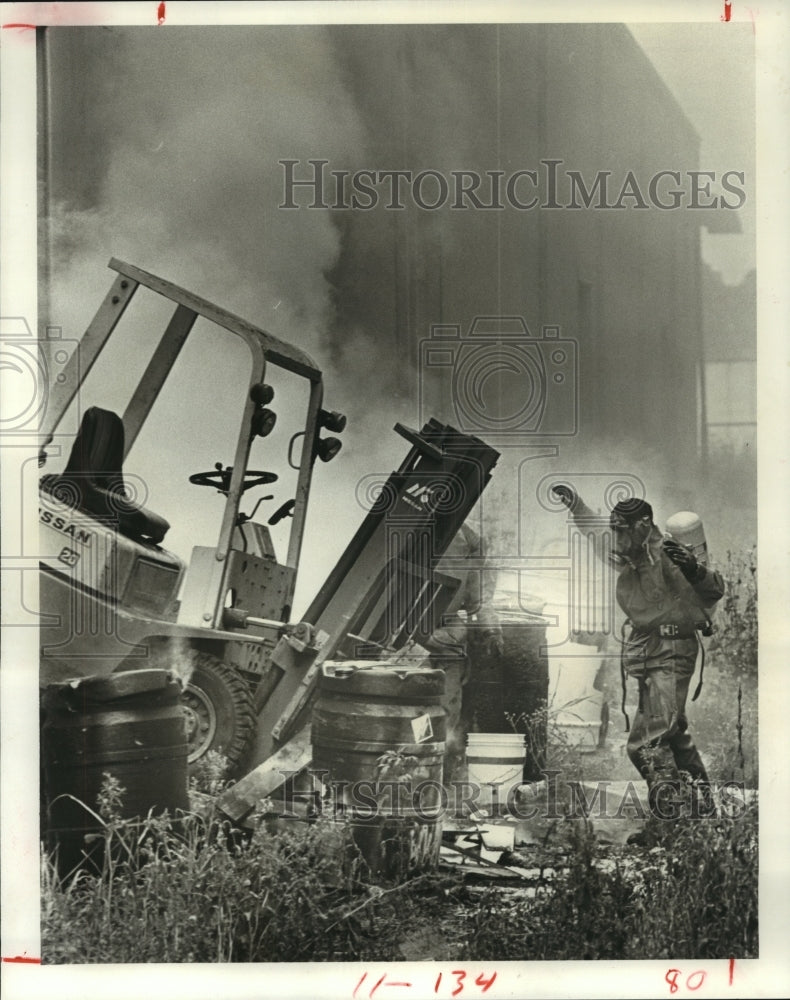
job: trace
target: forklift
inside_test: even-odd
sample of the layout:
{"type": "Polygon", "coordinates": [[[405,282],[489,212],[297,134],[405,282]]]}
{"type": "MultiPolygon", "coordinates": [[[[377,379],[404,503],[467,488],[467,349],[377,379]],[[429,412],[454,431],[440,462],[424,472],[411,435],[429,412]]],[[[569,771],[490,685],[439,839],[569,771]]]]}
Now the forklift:
{"type": "MultiPolygon", "coordinates": [[[[181,287],[114,257],[108,265],[117,276],[77,347],[54,371],[40,428],[40,686],[161,666],[182,677],[189,763],[193,766],[212,750],[222,751],[233,776],[248,772],[227,811],[241,816],[255,797],[274,789],[285,764],[309,764],[309,712],[321,666],[328,660],[392,654],[431,634],[458,581],[435,573],[436,564],[488,483],[499,454],[480,440],[431,419],[418,431],[396,423],[395,430],[410,446],[402,464],[380,483],[372,507],[299,622],[291,619],[315,463],[332,461],[340,449],[345,416],[324,408],[322,372],[304,351],[181,287]],[[145,505],[157,481],[129,471],[126,461],[136,441],[149,430],[148,448],[161,454],[160,468],[204,452],[202,439],[190,444],[194,415],[225,425],[231,453],[209,457],[214,467],[189,473],[189,485],[218,494],[222,511],[214,544],[194,544],[188,562],[162,546],[171,527],[167,519],[145,505]],[[169,437],[166,452],[158,439],[164,420],[157,404],[168,379],[184,378],[183,349],[197,329],[209,347],[228,335],[247,372],[241,388],[220,394],[228,417],[207,400],[185,416],[182,407],[163,410],[169,437]],[[123,336],[135,357],[148,357],[121,413],[115,402],[86,406],[88,378],[108,343],[123,336]],[[127,309],[151,293],[170,318],[147,355],[151,321],[130,327],[127,309]],[[290,429],[278,452],[270,446],[279,436],[275,396],[289,413],[290,429]],[[290,477],[285,495],[254,493],[262,488],[281,488],[285,473],[290,477]],[[273,533],[283,534],[284,561],[278,560],[273,533]],[[51,471],[56,456],[69,455],[61,471],[51,471]],[[276,508],[265,518],[257,513],[269,501],[276,508]],[[275,386],[278,378],[300,391],[275,386]]],[[[227,344],[207,362],[221,376],[227,344]]],[[[191,534],[192,509],[180,507],[191,534]]]]}

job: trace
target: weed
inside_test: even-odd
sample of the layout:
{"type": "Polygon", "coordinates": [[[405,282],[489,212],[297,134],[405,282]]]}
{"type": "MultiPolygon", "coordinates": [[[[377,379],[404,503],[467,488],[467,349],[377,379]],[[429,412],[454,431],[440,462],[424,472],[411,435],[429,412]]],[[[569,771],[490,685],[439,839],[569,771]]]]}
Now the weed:
{"type": "Polygon", "coordinates": [[[189,790],[191,794],[199,796],[209,796],[216,797],[232,783],[228,776],[230,765],[228,758],[219,751],[210,750],[190,766],[189,790]]]}
{"type": "Polygon", "coordinates": [[[543,887],[533,899],[525,897],[505,905],[495,890],[486,894],[477,910],[469,914],[469,960],[611,959],[623,957],[626,946],[626,912],[631,891],[619,866],[613,873],[605,873],[598,864],[598,848],[589,823],[582,820],[573,823],[569,871],[549,887],[543,887]]]}
{"type": "Polygon", "coordinates": [[[114,776],[104,771],[102,784],[97,799],[97,805],[99,816],[107,823],[117,823],[121,818],[123,800],[126,790],[114,776]]]}
{"type": "Polygon", "coordinates": [[[262,826],[250,837],[240,837],[218,813],[188,814],[176,820],[165,815],[138,820],[120,819],[122,791],[108,776],[100,793],[106,815],[95,814],[104,849],[101,869],[79,869],[67,879],[59,881],[53,861],[45,857],[42,866],[42,948],[45,963],[150,962],[248,962],[356,960],[368,956],[390,960],[400,957],[396,947],[407,931],[401,922],[411,923],[415,894],[427,892],[438,877],[431,873],[385,889],[367,881],[349,826],[323,817],[313,823],[295,822],[271,836],[262,826]]]}
{"type": "Polygon", "coordinates": [[[406,783],[412,781],[412,771],[419,763],[416,756],[405,753],[405,746],[397,749],[389,749],[377,758],[376,767],[376,777],[378,781],[397,781],[406,783]]]}
{"type": "Polygon", "coordinates": [[[758,952],[757,861],[757,807],[751,804],[736,818],[688,820],[667,824],[661,846],[665,867],[664,872],[654,867],[641,873],[642,899],[649,902],[634,925],[630,949],[633,957],[722,959],[726,957],[756,957],[758,952]]]}
{"type": "Polygon", "coordinates": [[[476,910],[468,915],[469,960],[539,960],[757,957],[757,814],[753,806],[734,818],[701,820],[683,819],[664,825],[663,834],[653,850],[627,853],[618,859],[604,858],[587,821],[574,823],[568,872],[534,897],[504,904],[497,892],[489,892],[476,910]]]}
{"type": "Polygon", "coordinates": [[[575,716],[574,707],[586,701],[586,697],[579,697],[559,706],[542,701],[531,712],[518,714],[506,713],[506,720],[515,733],[525,733],[526,754],[525,773],[541,775],[547,766],[564,774],[583,776],[586,755],[581,747],[569,737],[567,731],[558,721],[559,717],[575,716]]]}
{"type": "Polygon", "coordinates": [[[711,645],[711,651],[719,654],[728,664],[734,676],[742,683],[750,680],[756,682],[758,659],[757,573],[756,550],[752,548],[742,553],[727,552],[726,563],[720,568],[725,582],[725,594],[717,607],[716,616],[716,629],[711,645]]]}
{"type": "MultiPolygon", "coordinates": [[[[155,962],[394,961],[404,957],[398,946],[419,928],[446,924],[448,908],[460,904],[458,881],[430,872],[388,887],[370,883],[350,826],[324,816],[313,822],[292,821],[273,833],[263,823],[252,836],[241,836],[217,811],[212,799],[227,785],[225,760],[209,753],[195,770],[190,792],[201,808],[183,815],[122,819],[124,788],[107,775],[96,803],[87,808],[95,831],[87,845],[93,862],[60,879],[53,861],[45,855],[41,867],[41,925],[43,958],[47,964],[155,962]]],[[[468,904],[457,928],[454,955],[457,960],[621,959],[757,957],[757,806],[751,803],[718,818],[699,819],[682,808],[676,822],[662,824],[651,851],[627,849],[615,858],[604,854],[586,820],[570,820],[572,835],[567,870],[533,897],[508,898],[494,890],[468,904]]],[[[757,787],[757,596],[754,551],[741,556],[728,555],[724,573],[728,590],[717,614],[718,630],[710,644],[704,691],[691,724],[715,781],[741,779],[757,787]]],[[[583,756],[554,724],[557,712],[541,698],[532,711],[509,718],[512,729],[525,732],[530,766],[540,772],[548,743],[555,773],[581,773],[583,756]]],[[[376,780],[403,783],[412,776],[416,761],[399,749],[381,757],[376,780]]]]}
{"type": "Polygon", "coordinates": [[[722,570],[726,591],[716,610],[714,634],[708,647],[708,661],[705,667],[703,692],[694,712],[692,726],[699,745],[708,760],[710,776],[718,780],[742,780],[748,787],[758,788],[758,634],[756,556],[753,548],[739,554],[729,552],[722,570]]]}

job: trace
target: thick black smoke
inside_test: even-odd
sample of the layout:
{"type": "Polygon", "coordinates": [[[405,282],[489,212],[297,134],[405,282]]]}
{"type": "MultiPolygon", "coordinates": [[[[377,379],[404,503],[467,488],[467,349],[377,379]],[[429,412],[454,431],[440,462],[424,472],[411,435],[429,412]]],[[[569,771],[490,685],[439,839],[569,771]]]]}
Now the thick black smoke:
{"type": "MultiPolygon", "coordinates": [[[[446,315],[443,307],[470,246],[488,243],[501,264],[484,306],[494,312],[520,267],[499,237],[496,219],[418,210],[355,212],[282,209],[284,173],[280,160],[326,159],[333,169],[486,170],[526,166],[508,162],[502,137],[519,123],[519,107],[501,107],[500,48],[510,44],[510,74],[519,72],[511,32],[495,26],[386,26],[137,29],[129,28],[54,29],[49,36],[52,156],[50,183],[52,282],[50,323],[77,338],[107,287],[109,256],[124,258],[198,292],[313,353],[326,372],[327,404],[349,414],[344,451],[331,467],[319,468],[313,510],[319,518],[304,545],[310,556],[301,596],[309,597],[364,513],[355,500],[355,485],[369,473],[388,473],[408,447],[391,432],[395,421],[419,424],[419,342],[433,322],[466,321],[466,316],[446,315]]],[[[564,441],[560,457],[534,461],[535,481],[550,471],[629,471],[646,479],[649,493],[665,516],[682,507],[700,508],[718,550],[754,538],[752,468],[730,464],[723,477],[740,476],[723,504],[720,471],[674,465],[672,441],[657,441],[650,451],[634,442],[626,422],[618,435],[582,448],[564,441]]],[[[515,531],[522,551],[535,550],[560,531],[516,473],[524,456],[506,449],[484,504],[484,520],[496,545],[508,552],[515,531]]],[[[238,371],[230,360],[211,369],[212,398],[187,397],[181,410],[212,405],[238,394],[238,371]]],[[[176,523],[168,540],[184,556],[200,531],[197,503],[187,523],[176,523]]],[[[210,468],[221,445],[211,439],[182,457],[186,469],[210,468]]],[[[161,464],[182,445],[154,431],[149,438],[161,464]]],[[[108,385],[131,359],[123,356],[108,364],[108,385]]],[[[580,57],[584,37],[578,27],[566,58],[580,57]]],[[[592,142],[597,122],[577,122],[592,142]]],[[[195,384],[205,385],[205,372],[195,372],[195,384]]],[[[141,355],[151,343],[143,329],[141,355]]],[[[167,431],[178,425],[171,409],[167,431]]],[[[551,150],[535,149],[534,162],[551,150]]],[[[435,415],[451,420],[450,407],[435,415]]]]}

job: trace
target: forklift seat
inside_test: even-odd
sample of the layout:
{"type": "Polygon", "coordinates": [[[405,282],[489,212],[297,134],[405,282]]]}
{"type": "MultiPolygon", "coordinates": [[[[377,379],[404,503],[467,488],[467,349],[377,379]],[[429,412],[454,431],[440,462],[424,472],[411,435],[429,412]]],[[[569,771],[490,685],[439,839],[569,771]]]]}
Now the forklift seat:
{"type": "Polygon", "coordinates": [[[124,425],[117,413],[92,406],[85,412],[67,464],[62,474],[45,476],[41,481],[42,488],[67,504],[116,523],[122,533],[137,540],[158,544],[163,540],[170,526],[165,519],[129,499],[122,472],[124,448],[124,425]]]}

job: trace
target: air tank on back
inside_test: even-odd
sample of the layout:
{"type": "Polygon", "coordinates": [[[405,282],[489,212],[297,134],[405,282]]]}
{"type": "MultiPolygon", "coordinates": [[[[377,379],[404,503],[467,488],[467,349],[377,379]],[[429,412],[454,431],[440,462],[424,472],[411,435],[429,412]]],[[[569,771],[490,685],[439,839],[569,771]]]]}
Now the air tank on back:
{"type": "Polygon", "coordinates": [[[688,511],[681,511],[669,517],[666,523],[666,532],[677,542],[690,548],[699,563],[706,566],[708,562],[708,552],[706,539],[702,521],[696,513],[688,511]]]}

